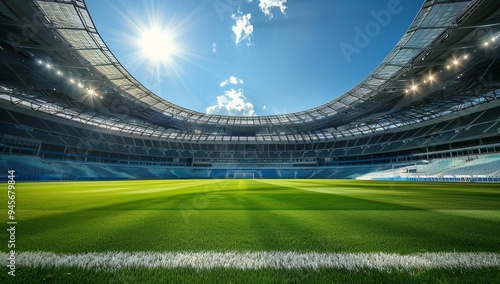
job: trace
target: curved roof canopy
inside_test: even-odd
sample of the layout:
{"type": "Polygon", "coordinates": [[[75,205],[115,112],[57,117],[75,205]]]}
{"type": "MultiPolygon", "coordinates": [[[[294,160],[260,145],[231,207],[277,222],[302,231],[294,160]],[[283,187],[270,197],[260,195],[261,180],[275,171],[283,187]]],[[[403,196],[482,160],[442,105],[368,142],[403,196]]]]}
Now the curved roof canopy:
{"type": "MultiPolygon", "coordinates": [[[[157,96],[135,79],[119,62],[105,44],[93,23],[84,1],[80,0],[51,1],[41,0],[29,0],[34,15],[39,15],[37,46],[17,46],[28,53],[41,65],[51,66],[73,76],[68,80],[80,80],[90,84],[89,91],[99,93],[102,98],[91,104],[96,112],[70,110],[55,101],[51,108],[39,100],[37,109],[71,119],[111,129],[118,129],[144,135],[181,139],[196,136],[196,140],[224,140],[226,136],[243,138],[248,141],[275,140],[271,137],[286,137],[286,141],[315,141],[375,132],[415,124],[434,117],[438,117],[472,104],[488,101],[488,95],[478,101],[476,95],[465,93],[451,100],[443,100],[443,94],[436,95],[436,91],[442,91],[444,83],[426,87],[425,72],[442,72],[451,57],[469,61],[470,66],[480,60],[471,57],[478,52],[479,42],[492,34],[487,32],[478,33],[479,30],[494,30],[493,36],[498,37],[498,23],[495,19],[499,4],[495,1],[449,1],[427,0],[406,32],[386,58],[363,80],[343,95],[323,105],[300,112],[279,115],[247,117],[225,116],[201,113],[175,105],[157,96]],[[418,87],[423,90],[420,96],[407,96],[418,87]],[[425,98],[431,102],[414,107],[425,98]]],[[[456,73],[442,74],[440,80],[450,84],[457,80],[456,73]]],[[[495,92],[490,99],[498,98],[495,92]]]]}

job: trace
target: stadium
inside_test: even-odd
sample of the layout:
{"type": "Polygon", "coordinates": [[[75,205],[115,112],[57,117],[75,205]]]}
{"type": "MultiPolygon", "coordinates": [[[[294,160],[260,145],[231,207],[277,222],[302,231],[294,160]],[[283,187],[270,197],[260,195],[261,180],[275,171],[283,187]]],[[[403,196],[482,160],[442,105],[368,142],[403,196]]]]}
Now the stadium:
{"type": "Polygon", "coordinates": [[[500,40],[500,4],[497,0],[426,1],[397,45],[370,74],[344,94],[325,104],[298,112],[265,116],[227,116],[197,112],[169,102],[150,91],[123,67],[98,33],[84,0],[0,1],[1,30],[0,61],[0,162],[5,191],[1,197],[3,226],[15,226],[15,251],[7,244],[13,233],[2,229],[2,280],[11,281],[10,257],[14,256],[16,280],[65,282],[169,282],[267,282],[290,283],[327,282],[500,282],[500,99],[500,67],[498,59],[500,40]]]}

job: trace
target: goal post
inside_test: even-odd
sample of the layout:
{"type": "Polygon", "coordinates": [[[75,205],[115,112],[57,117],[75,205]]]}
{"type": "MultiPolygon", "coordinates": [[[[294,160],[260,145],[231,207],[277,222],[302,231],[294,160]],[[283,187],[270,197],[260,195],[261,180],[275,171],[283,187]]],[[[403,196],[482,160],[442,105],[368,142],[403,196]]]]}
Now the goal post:
{"type": "Polygon", "coordinates": [[[252,172],[235,172],[234,175],[234,179],[254,179],[255,177],[254,173],[252,172]]]}

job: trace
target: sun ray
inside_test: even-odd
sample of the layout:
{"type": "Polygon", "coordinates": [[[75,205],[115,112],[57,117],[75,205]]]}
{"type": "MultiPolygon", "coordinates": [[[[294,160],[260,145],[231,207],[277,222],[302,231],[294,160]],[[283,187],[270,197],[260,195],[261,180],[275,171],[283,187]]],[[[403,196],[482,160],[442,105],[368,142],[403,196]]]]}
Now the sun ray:
{"type": "Polygon", "coordinates": [[[188,98],[198,102],[196,94],[196,86],[190,83],[193,79],[189,68],[193,67],[214,74],[214,70],[207,68],[203,62],[217,63],[213,57],[212,46],[208,46],[204,49],[194,42],[192,36],[200,26],[200,24],[210,16],[204,13],[207,3],[196,4],[193,9],[187,13],[181,10],[181,6],[166,7],[167,3],[158,1],[149,1],[142,3],[145,13],[139,13],[133,8],[111,4],[119,17],[125,22],[125,26],[130,27],[126,30],[114,30],[112,37],[125,46],[126,52],[118,58],[132,74],[141,74],[137,79],[158,96],[175,103],[175,97],[182,95],[183,99],[188,98]],[[174,93],[161,91],[164,90],[178,90],[174,93]],[[170,84],[167,88],[166,84],[170,84]]]}

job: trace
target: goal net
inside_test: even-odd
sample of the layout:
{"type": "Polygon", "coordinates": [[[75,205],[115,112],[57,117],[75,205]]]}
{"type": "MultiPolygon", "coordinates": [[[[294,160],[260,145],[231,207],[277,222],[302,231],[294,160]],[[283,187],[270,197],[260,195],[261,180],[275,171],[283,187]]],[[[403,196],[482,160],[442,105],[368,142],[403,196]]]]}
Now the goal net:
{"type": "Polygon", "coordinates": [[[234,179],[254,179],[255,177],[254,178],[254,173],[252,172],[235,172],[234,175],[234,179]]]}

